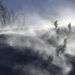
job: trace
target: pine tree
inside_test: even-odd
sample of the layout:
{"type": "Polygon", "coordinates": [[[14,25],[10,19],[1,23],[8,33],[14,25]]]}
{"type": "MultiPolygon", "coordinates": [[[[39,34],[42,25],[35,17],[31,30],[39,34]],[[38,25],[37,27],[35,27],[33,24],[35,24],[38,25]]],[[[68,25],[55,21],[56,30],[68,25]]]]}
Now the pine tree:
{"type": "Polygon", "coordinates": [[[69,34],[71,31],[71,23],[68,24],[69,34]]]}
{"type": "Polygon", "coordinates": [[[54,22],[55,30],[58,26],[58,22],[57,20],[54,22]]]}

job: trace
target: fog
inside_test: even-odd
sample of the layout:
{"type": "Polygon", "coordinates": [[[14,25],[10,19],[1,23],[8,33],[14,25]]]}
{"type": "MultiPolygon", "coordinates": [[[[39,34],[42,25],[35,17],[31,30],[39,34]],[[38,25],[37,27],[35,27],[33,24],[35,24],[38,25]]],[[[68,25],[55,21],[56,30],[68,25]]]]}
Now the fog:
{"type": "MultiPolygon", "coordinates": [[[[67,75],[72,69],[72,66],[69,62],[67,65],[67,61],[68,63],[66,56],[65,58],[64,54],[60,54],[62,55],[58,57],[57,55],[56,57],[56,49],[57,43],[62,44],[63,44],[63,41],[66,36],[64,34],[60,35],[60,40],[58,41],[56,37],[57,37],[57,35],[53,25],[50,21],[50,23],[47,22],[49,21],[42,18],[38,15],[34,13],[33,15],[27,14],[29,15],[25,15],[28,17],[25,17],[26,21],[24,23],[24,14],[22,15],[23,14],[18,14],[17,20],[16,18],[15,21],[11,23],[8,25],[5,26],[7,27],[1,27],[0,32],[0,34],[2,34],[6,35],[7,41],[6,41],[8,45],[14,48],[14,49],[18,48],[21,50],[16,50],[18,51],[22,50],[20,51],[24,52],[24,48],[29,48],[35,52],[39,51],[40,56],[41,55],[43,54],[43,59],[47,59],[49,55],[50,56],[53,56],[54,58],[52,62],[52,64],[53,64],[61,68],[62,70],[63,75],[67,75]],[[55,41],[54,45],[51,45],[50,42],[49,44],[47,40],[53,40],[55,41]]],[[[68,51],[68,48],[67,49],[67,51],[64,53],[69,54],[75,56],[75,54],[71,54],[73,53],[69,51],[71,50],[68,51]]],[[[66,46],[69,47],[74,45],[70,44],[72,45],[69,44],[69,41],[67,45],[71,46],[69,46],[66,46]]],[[[33,69],[33,73],[35,73],[34,67],[33,69]]],[[[41,71],[39,75],[43,75],[41,73],[41,71]]],[[[34,75],[36,74],[31,74],[34,75]]]]}
{"type": "MultiPolygon", "coordinates": [[[[67,75],[72,71],[73,67],[69,60],[70,59],[65,56],[67,55],[75,57],[75,53],[74,48],[75,50],[74,43],[75,45],[74,36],[75,38],[74,33],[75,35],[74,27],[75,23],[74,22],[75,17],[74,12],[75,12],[73,7],[70,3],[71,7],[68,6],[70,5],[65,3],[69,2],[67,3],[71,2],[67,0],[63,0],[56,2],[58,1],[47,0],[49,1],[45,3],[45,1],[43,2],[44,4],[40,4],[40,0],[39,1],[37,5],[35,4],[38,2],[34,1],[33,0],[33,4],[30,0],[27,1],[28,5],[25,6],[27,7],[23,9],[16,12],[15,13],[13,17],[12,16],[13,20],[8,24],[5,24],[4,27],[1,23],[0,26],[0,35],[4,35],[6,38],[5,43],[9,46],[16,50],[18,52],[22,52],[22,55],[26,50],[26,48],[30,49],[31,52],[35,52],[31,55],[35,55],[33,56],[36,57],[37,52],[40,57],[41,55],[43,60],[47,60],[49,56],[52,56],[53,58],[52,62],[48,65],[54,65],[60,68],[61,70],[61,72],[58,71],[56,75],[67,75]],[[60,45],[63,46],[65,37],[67,39],[66,50],[58,56],[56,54],[56,50],[60,45]],[[57,34],[54,24],[55,20],[58,20],[58,28],[60,28],[59,34],[57,34]],[[68,34],[68,23],[72,22],[72,29],[70,34],[68,34]],[[49,3],[51,4],[52,9],[49,9],[49,3]],[[53,7],[52,5],[52,1],[54,5],[53,7]],[[46,7],[43,5],[45,4],[46,6],[46,7]],[[41,5],[40,7],[39,9],[39,5],[41,5]],[[65,5],[67,7],[64,7],[65,5]],[[48,6],[48,9],[45,9],[47,8],[48,6]],[[66,31],[66,32],[64,31],[65,29],[66,31]],[[59,36],[59,38],[56,37],[59,36]],[[26,12],[25,10],[26,8],[26,12]],[[50,11],[50,15],[49,13],[50,11]],[[64,3],[64,6],[63,5],[64,3]],[[42,9],[44,10],[41,10],[42,9]]],[[[15,64],[15,67],[14,65],[13,69],[17,69],[23,67],[22,69],[24,73],[24,74],[21,71],[20,75],[24,75],[26,71],[29,75],[31,74],[32,75],[51,75],[50,71],[49,73],[49,68],[42,69],[42,68],[31,63],[31,64],[28,63],[27,65],[23,64],[15,64]]],[[[50,69],[54,72],[52,68],[50,69]]],[[[2,44],[2,39],[1,42],[2,44]]]]}

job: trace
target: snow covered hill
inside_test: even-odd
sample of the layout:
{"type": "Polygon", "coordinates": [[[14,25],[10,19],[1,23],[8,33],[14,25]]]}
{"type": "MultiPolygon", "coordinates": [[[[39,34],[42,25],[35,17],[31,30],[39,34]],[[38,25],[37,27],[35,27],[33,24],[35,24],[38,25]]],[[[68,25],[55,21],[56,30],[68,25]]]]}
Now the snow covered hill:
{"type": "MultiPolygon", "coordinates": [[[[50,31],[46,31],[42,32],[44,31],[35,30],[35,32],[33,29],[33,32],[27,31],[23,33],[25,34],[21,34],[21,32],[17,31],[19,32],[15,31],[17,32],[11,31],[13,32],[8,31],[7,33],[5,32],[1,33],[0,36],[0,48],[2,52],[2,48],[4,50],[3,53],[6,53],[5,50],[8,51],[8,54],[2,55],[4,56],[0,55],[3,57],[1,61],[6,63],[3,64],[3,65],[6,64],[8,65],[7,62],[5,62],[5,57],[7,56],[8,61],[10,62],[10,59],[13,60],[11,59],[18,60],[16,59],[12,56],[9,55],[15,55],[15,53],[20,53],[21,54],[20,58],[17,54],[16,55],[18,58],[21,63],[25,58],[24,59],[24,54],[29,60],[27,60],[23,62],[26,62],[27,61],[31,62],[32,61],[28,61],[30,60],[30,58],[33,62],[34,63],[35,61],[31,59],[30,57],[33,57],[31,56],[36,57],[38,52],[38,55],[39,53],[38,59],[36,60],[40,62],[38,63],[39,62],[36,63],[38,64],[43,64],[44,60],[45,60],[44,66],[46,63],[47,65],[49,60],[50,60],[49,64],[50,63],[48,66],[51,65],[53,65],[58,67],[62,70],[60,71],[56,74],[56,73],[54,74],[54,73],[50,75],[67,75],[71,70],[72,68],[72,66],[69,61],[68,59],[70,59],[64,55],[68,54],[71,55],[73,54],[71,53],[70,53],[67,51],[70,44],[70,38],[68,38],[67,49],[64,54],[59,55],[61,56],[56,56],[56,51],[57,45],[63,44],[63,41],[66,36],[62,34],[59,37],[59,39],[57,39],[57,35],[55,30],[53,29],[50,31]],[[27,56],[26,56],[26,52],[28,49],[31,53],[32,51],[32,54],[27,54],[27,56]],[[40,60],[41,57],[39,57],[40,56],[42,56],[42,61],[41,63],[40,60]],[[14,53],[12,53],[11,50],[14,51],[16,52],[14,53]],[[51,59],[49,59],[49,57],[50,55],[51,59]],[[23,57],[21,57],[22,55],[23,57]],[[21,60],[22,58],[23,60],[21,60]]],[[[22,67],[22,65],[18,63],[14,63],[16,64],[14,66],[13,68],[19,69],[16,67],[19,67],[23,69],[25,72],[26,70],[26,68],[24,67],[22,67]]],[[[50,69],[51,68],[46,66],[45,69],[45,71],[47,71],[46,75],[49,75],[50,72],[48,72],[52,70],[52,68],[50,69]]],[[[36,74],[38,72],[36,71],[40,72],[39,75],[40,75],[41,72],[38,70],[39,66],[40,65],[35,66],[37,65],[33,65],[32,63],[31,64],[33,66],[33,70],[36,66],[37,68],[38,69],[34,70],[36,74]]],[[[40,66],[40,69],[42,69],[42,66],[40,66]]],[[[31,70],[32,75],[36,75],[34,74],[33,74],[31,70]]],[[[27,67],[30,65],[29,63],[27,67]]],[[[25,63],[24,66],[26,66],[25,63]]],[[[30,69],[29,67],[28,71],[30,69]]],[[[43,70],[42,72],[44,72],[43,70]]]]}

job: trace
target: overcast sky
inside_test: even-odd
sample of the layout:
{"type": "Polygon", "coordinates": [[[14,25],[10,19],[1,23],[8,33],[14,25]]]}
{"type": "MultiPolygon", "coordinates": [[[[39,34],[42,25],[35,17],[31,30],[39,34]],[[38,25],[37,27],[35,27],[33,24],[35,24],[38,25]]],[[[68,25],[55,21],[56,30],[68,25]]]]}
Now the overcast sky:
{"type": "Polygon", "coordinates": [[[66,22],[72,22],[73,26],[75,23],[74,24],[75,14],[75,0],[7,0],[7,4],[9,8],[15,12],[19,12],[17,11],[20,10],[24,9],[25,12],[28,12],[33,13],[33,12],[37,13],[42,17],[46,19],[55,20],[55,19],[59,19],[66,22]]]}

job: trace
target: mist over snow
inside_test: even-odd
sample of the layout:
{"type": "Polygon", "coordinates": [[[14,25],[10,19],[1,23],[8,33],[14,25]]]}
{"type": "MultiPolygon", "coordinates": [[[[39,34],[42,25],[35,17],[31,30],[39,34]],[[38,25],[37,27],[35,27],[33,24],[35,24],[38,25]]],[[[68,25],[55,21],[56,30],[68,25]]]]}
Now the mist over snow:
{"type": "MultiPolygon", "coordinates": [[[[31,16],[31,14],[27,14],[24,18],[24,14],[22,15],[23,14],[18,14],[18,16],[19,17],[15,18],[15,21],[11,23],[10,24],[5,26],[6,27],[1,27],[0,32],[1,35],[5,35],[6,39],[5,43],[7,43],[7,44],[15,49],[18,49],[15,51],[20,52],[25,52],[25,48],[29,48],[30,50],[35,52],[35,53],[39,52],[39,55],[42,55],[42,58],[45,60],[49,59],[48,58],[48,56],[52,56],[53,58],[52,64],[58,66],[60,69],[61,67],[61,73],[58,72],[57,74],[60,75],[60,74],[64,75],[68,75],[68,74],[71,70],[72,69],[72,65],[69,63],[68,63],[67,59],[63,54],[60,56],[56,56],[56,50],[57,44],[62,44],[65,37],[67,37],[66,35],[62,34],[60,36],[60,40],[57,40],[57,36],[54,26],[52,27],[53,24],[51,23],[52,22],[48,23],[49,21],[44,19],[37,14],[33,13],[31,16]],[[53,42],[54,43],[48,42],[48,40],[52,40],[53,42]],[[27,22],[24,22],[24,20],[25,18],[26,19],[25,21],[27,22]]],[[[27,70],[26,67],[25,69],[26,65],[24,65],[25,67],[23,67],[23,70],[26,71],[30,70],[30,73],[33,75],[34,75],[39,72],[39,75],[43,75],[41,74],[45,72],[41,70],[42,71],[38,71],[38,68],[40,67],[37,67],[31,64],[33,67],[32,66],[32,71],[30,67],[28,67],[30,64],[28,64],[27,69],[28,68],[27,70]],[[35,71],[35,67],[37,68],[35,71]]],[[[45,71],[47,71],[45,75],[47,74],[49,75],[48,71],[46,69],[45,71]]],[[[17,68],[17,66],[19,67],[19,65],[16,65],[14,68],[18,69],[17,68]]],[[[73,55],[70,53],[69,53],[69,54],[73,55]]]]}
{"type": "MultiPolygon", "coordinates": [[[[14,7],[12,4],[13,7],[10,7],[10,8],[14,9],[14,16],[12,17],[13,19],[11,22],[11,23],[3,25],[0,24],[0,48],[3,54],[0,55],[4,58],[1,59],[1,64],[12,67],[13,70],[17,71],[18,75],[69,75],[69,74],[73,69],[73,67],[71,63],[71,59],[69,58],[75,57],[75,48],[74,46],[75,42],[75,38],[74,33],[75,35],[74,26],[75,22],[74,24],[75,14],[74,16],[75,9],[73,8],[72,1],[68,0],[55,0],[57,1],[51,0],[20,0],[16,0],[16,2],[15,4],[13,0],[12,3],[14,3],[14,7]],[[63,50],[64,48],[64,39],[67,39],[66,47],[64,52],[62,53],[58,53],[60,54],[59,57],[56,53],[57,48],[62,47],[63,50]],[[72,30],[70,34],[68,31],[68,26],[67,26],[69,22],[72,22],[72,30]],[[58,20],[58,26],[56,29],[54,25],[55,20],[58,20]],[[19,8],[17,2],[22,3],[21,5],[20,3],[20,9],[17,8],[19,8]],[[60,31],[57,34],[57,31],[58,27],[60,31]],[[4,51],[7,50],[4,54],[3,50],[4,51]],[[15,64],[11,64],[12,61],[15,64]],[[25,2],[25,7],[24,5],[25,2]],[[8,51],[10,52],[7,52],[8,51]]],[[[9,7],[10,5],[11,3],[7,0],[9,2],[8,5],[9,7]]]]}

